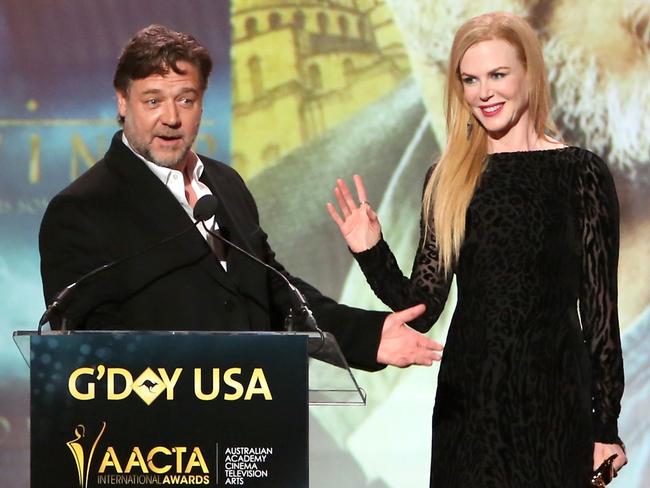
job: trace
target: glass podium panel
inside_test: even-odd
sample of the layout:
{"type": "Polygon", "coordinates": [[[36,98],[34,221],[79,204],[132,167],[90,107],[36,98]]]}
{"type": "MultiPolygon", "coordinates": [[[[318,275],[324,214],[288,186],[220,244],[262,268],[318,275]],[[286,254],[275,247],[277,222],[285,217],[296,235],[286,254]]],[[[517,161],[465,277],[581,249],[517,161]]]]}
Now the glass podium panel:
{"type": "Polygon", "coordinates": [[[195,335],[199,337],[203,335],[222,336],[236,335],[240,336],[289,335],[300,335],[308,337],[309,369],[309,390],[308,395],[309,405],[315,406],[320,405],[325,406],[366,405],[366,393],[357,383],[344,357],[334,336],[328,333],[321,334],[314,332],[234,332],[210,331],[117,331],[44,331],[40,333],[33,331],[15,331],[12,338],[29,368],[31,358],[30,345],[31,339],[36,336],[43,338],[50,336],[83,335],[120,335],[127,339],[131,335],[195,335]]]}

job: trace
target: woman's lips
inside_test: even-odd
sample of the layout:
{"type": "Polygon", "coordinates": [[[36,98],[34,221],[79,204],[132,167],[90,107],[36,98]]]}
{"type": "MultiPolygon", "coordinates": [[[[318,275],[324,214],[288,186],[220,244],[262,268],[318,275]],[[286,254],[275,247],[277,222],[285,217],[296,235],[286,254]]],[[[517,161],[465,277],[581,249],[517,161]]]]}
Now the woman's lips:
{"type": "Polygon", "coordinates": [[[480,107],[482,114],[486,117],[492,117],[497,115],[502,109],[505,103],[506,102],[500,102],[500,103],[483,106],[480,107]]]}

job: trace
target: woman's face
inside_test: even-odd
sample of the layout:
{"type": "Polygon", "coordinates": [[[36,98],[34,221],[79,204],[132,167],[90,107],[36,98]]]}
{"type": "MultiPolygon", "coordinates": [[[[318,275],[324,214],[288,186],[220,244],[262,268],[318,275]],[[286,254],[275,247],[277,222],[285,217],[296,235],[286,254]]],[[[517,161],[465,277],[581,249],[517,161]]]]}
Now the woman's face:
{"type": "Polygon", "coordinates": [[[528,93],[526,73],[525,69],[518,57],[516,49],[504,40],[496,39],[479,42],[473,45],[466,51],[460,63],[460,74],[464,92],[464,97],[474,115],[490,135],[498,137],[504,135],[520,122],[522,115],[528,111],[528,93]]]}

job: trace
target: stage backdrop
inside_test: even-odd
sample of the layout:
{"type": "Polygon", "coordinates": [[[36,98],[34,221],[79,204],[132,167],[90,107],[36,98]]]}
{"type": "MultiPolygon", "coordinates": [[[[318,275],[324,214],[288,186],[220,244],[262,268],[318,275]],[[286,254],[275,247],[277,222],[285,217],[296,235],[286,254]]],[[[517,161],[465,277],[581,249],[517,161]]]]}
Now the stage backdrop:
{"type": "MultiPolygon", "coordinates": [[[[570,0],[343,0],[191,0],[89,1],[5,0],[0,5],[0,60],[4,93],[0,107],[0,439],[0,488],[28,487],[28,437],[27,370],[11,340],[11,330],[34,328],[43,308],[37,247],[38,226],[48,199],[101,156],[117,127],[111,78],[121,47],[138,29],[156,21],[193,34],[211,51],[216,65],[205,102],[203,123],[196,150],[232,164],[244,175],[259,203],[263,224],[282,263],[325,292],[350,304],[382,309],[355,268],[324,208],[337,178],[362,173],[387,238],[407,273],[416,247],[419,198],[424,174],[444,143],[442,91],[447,56],[455,27],[472,15],[498,9],[529,16],[544,43],[555,100],[554,117],[568,143],[584,146],[605,157],[616,178],[622,213],[622,240],[620,270],[620,307],[627,381],[620,432],[628,447],[630,463],[613,486],[641,488],[650,476],[650,421],[645,413],[650,402],[648,340],[650,336],[650,219],[647,215],[650,191],[650,90],[646,82],[650,59],[650,6],[648,1],[570,0]]],[[[311,408],[310,415],[311,487],[424,488],[428,483],[431,417],[437,374],[436,366],[358,375],[370,398],[367,408],[311,408]]],[[[444,341],[453,295],[445,313],[430,335],[444,341]]]]}
{"type": "MultiPolygon", "coordinates": [[[[425,173],[440,152],[445,140],[442,99],[448,54],[455,29],[470,16],[501,9],[529,17],[544,44],[555,104],[553,115],[567,143],[587,147],[605,158],[615,176],[622,209],[622,238],[620,268],[620,305],[627,383],[620,426],[631,460],[613,486],[642,487],[650,477],[650,421],[644,412],[650,404],[648,381],[650,321],[650,218],[648,214],[650,189],[650,90],[647,83],[650,46],[650,2],[634,0],[520,0],[420,0],[274,1],[232,0],[232,162],[246,176],[259,204],[264,226],[281,261],[331,295],[353,305],[382,309],[353,262],[325,208],[337,178],[363,174],[371,202],[378,211],[385,235],[405,272],[409,274],[417,239],[421,189],[425,173]]],[[[380,487],[428,487],[432,408],[438,369],[433,368],[388,369],[380,373],[358,375],[370,398],[365,409],[312,409],[312,433],[316,424],[328,439],[320,444],[312,434],[313,486],[380,487]]],[[[430,334],[443,341],[454,298],[452,293],[445,314],[430,334]]]]}

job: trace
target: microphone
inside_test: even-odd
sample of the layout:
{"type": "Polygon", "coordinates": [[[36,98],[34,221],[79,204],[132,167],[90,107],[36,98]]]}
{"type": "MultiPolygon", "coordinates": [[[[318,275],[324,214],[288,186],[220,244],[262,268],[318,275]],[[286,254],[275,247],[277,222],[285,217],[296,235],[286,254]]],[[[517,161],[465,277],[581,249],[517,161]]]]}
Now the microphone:
{"type": "MultiPolygon", "coordinates": [[[[298,325],[302,325],[306,330],[317,332],[320,336],[322,341],[324,341],[324,333],[318,326],[316,321],[305,297],[283,274],[276,269],[232,242],[226,238],[220,233],[216,233],[212,231],[205,225],[205,221],[201,221],[203,227],[208,234],[241,253],[250,259],[266,268],[279,277],[285,282],[290,292],[291,307],[288,315],[285,320],[285,326],[289,332],[296,330],[294,320],[294,314],[298,321],[298,325]]],[[[201,198],[210,199],[210,203],[205,204],[214,213],[218,207],[219,203],[217,197],[213,195],[207,195],[201,198]]],[[[197,207],[195,207],[194,214],[195,219],[197,219],[197,207]]]]}
{"type": "Polygon", "coordinates": [[[40,334],[42,328],[45,323],[49,322],[52,318],[57,317],[61,319],[61,329],[65,330],[66,319],[64,313],[72,301],[73,293],[78,287],[95,276],[133,259],[145,254],[187,233],[196,227],[198,224],[210,219],[214,216],[218,207],[218,203],[215,198],[210,195],[205,195],[196,202],[193,213],[194,218],[196,221],[181,231],[162,240],[144,249],[130,255],[118,259],[98,267],[81,276],[77,281],[67,286],[58,293],[45,311],[40,320],[38,326],[38,334],[40,334]]]}
{"type": "Polygon", "coordinates": [[[193,226],[195,226],[197,223],[206,221],[215,216],[216,212],[218,208],[218,200],[212,195],[204,195],[196,202],[193,211],[193,216],[196,222],[193,226]]]}

